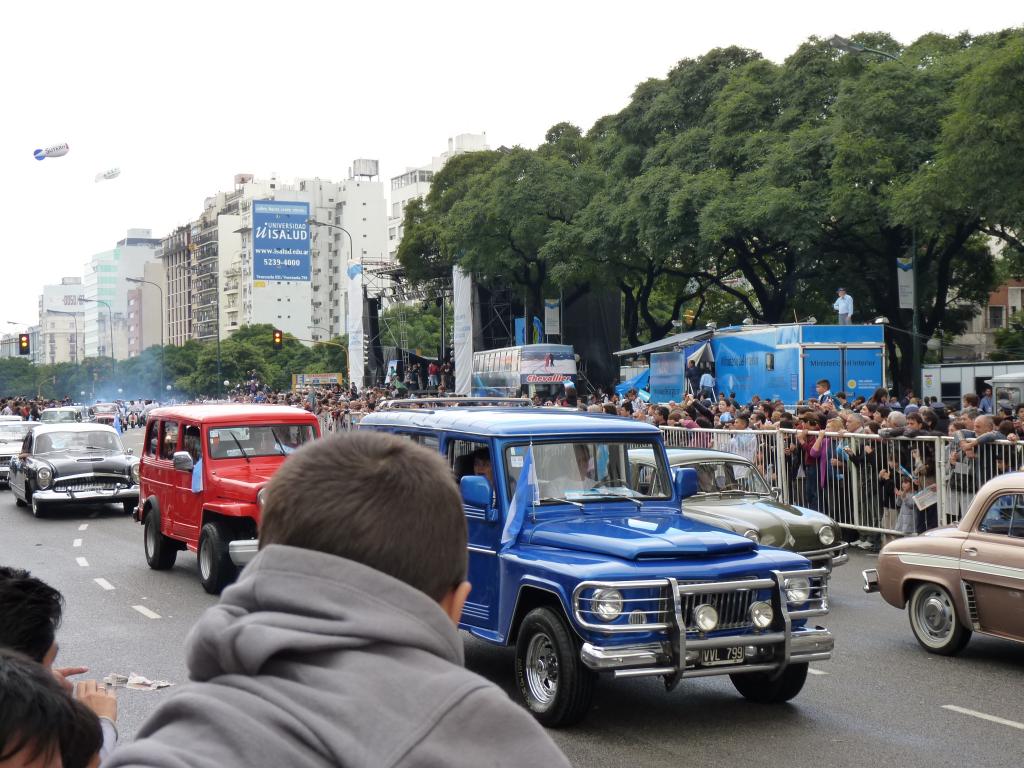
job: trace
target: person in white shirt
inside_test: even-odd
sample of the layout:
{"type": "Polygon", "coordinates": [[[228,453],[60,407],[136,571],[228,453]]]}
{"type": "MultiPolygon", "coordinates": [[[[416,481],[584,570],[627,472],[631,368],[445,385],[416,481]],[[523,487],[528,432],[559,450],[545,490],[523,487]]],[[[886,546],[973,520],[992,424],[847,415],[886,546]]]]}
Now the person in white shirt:
{"type": "Polygon", "coordinates": [[[853,297],[847,294],[845,288],[839,287],[837,290],[838,297],[833,306],[838,314],[838,324],[843,325],[847,325],[851,324],[851,318],[853,311],[853,297]]]}

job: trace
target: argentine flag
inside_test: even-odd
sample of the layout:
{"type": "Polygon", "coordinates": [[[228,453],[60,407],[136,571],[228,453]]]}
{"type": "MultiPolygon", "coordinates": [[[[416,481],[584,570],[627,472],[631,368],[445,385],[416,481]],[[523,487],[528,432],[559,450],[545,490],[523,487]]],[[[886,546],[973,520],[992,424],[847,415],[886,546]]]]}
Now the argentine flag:
{"type": "Polygon", "coordinates": [[[535,469],[531,444],[527,451],[515,492],[511,500],[508,515],[501,535],[500,544],[502,550],[515,543],[525,521],[527,509],[539,502],[539,486],[535,469]]]}
{"type": "Polygon", "coordinates": [[[113,422],[113,426],[117,434],[121,435],[123,431],[122,428],[121,419],[119,414],[115,414],[113,422]]]}

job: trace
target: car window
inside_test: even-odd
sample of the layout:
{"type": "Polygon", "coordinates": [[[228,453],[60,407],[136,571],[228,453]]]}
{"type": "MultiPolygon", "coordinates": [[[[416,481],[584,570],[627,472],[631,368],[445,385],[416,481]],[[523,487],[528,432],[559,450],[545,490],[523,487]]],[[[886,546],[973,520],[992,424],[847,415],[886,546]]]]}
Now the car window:
{"type": "Polygon", "coordinates": [[[166,421],[163,423],[162,436],[160,446],[160,458],[169,460],[173,459],[173,455],[177,447],[178,435],[178,422],[166,421]]]}
{"type": "Polygon", "coordinates": [[[156,457],[157,455],[160,422],[156,421],[151,421],[148,426],[148,435],[144,454],[148,456],[156,457]]]}
{"type": "Polygon", "coordinates": [[[1004,535],[1016,538],[1024,538],[1024,494],[1005,494],[996,498],[985,513],[977,529],[982,532],[994,535],[1004,535]]]}
{"type": "Polygon", "coordinates": [[[488,478],[493,490],[494,484],[491,451],[485,442],[462,440],[450,440],[447,445],[448,459],[457,483],[465,476],[480,475],[488,478]]]}
{"type": "Polygon", "coordinates": [[[183,430],[182,443],[182,450],[186,451],[195,463],[199,461],[201,457],[201,431],[199,426],[195,425],[186,425],[183,430]]]}

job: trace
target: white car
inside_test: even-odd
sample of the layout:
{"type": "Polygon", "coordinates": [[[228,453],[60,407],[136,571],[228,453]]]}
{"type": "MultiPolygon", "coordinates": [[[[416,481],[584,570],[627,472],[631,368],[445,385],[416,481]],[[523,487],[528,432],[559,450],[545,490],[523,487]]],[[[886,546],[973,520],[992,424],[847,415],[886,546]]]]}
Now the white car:
{"type": "Polygon", "coordinates": [[[11,457],[20,454],[26,435],[34,429],[39,422],[29,422],[13,416],[1,416],[0,421],[0,483],[8,484],[11,457]]]}

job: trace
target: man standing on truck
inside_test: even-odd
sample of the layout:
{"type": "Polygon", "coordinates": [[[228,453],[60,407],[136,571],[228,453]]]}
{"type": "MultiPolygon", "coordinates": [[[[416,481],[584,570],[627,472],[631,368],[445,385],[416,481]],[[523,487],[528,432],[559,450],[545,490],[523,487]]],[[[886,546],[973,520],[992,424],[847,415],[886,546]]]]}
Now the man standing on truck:
{"type": "Polygon", "coordinates": [[[844,287],[839,287],[837,290],[838,297],[834,303],[833,307],[838,312],[838,324],[843,325],[850,325],[853,311],[853,300],[852,296],[848,295],[844,287]]]}

